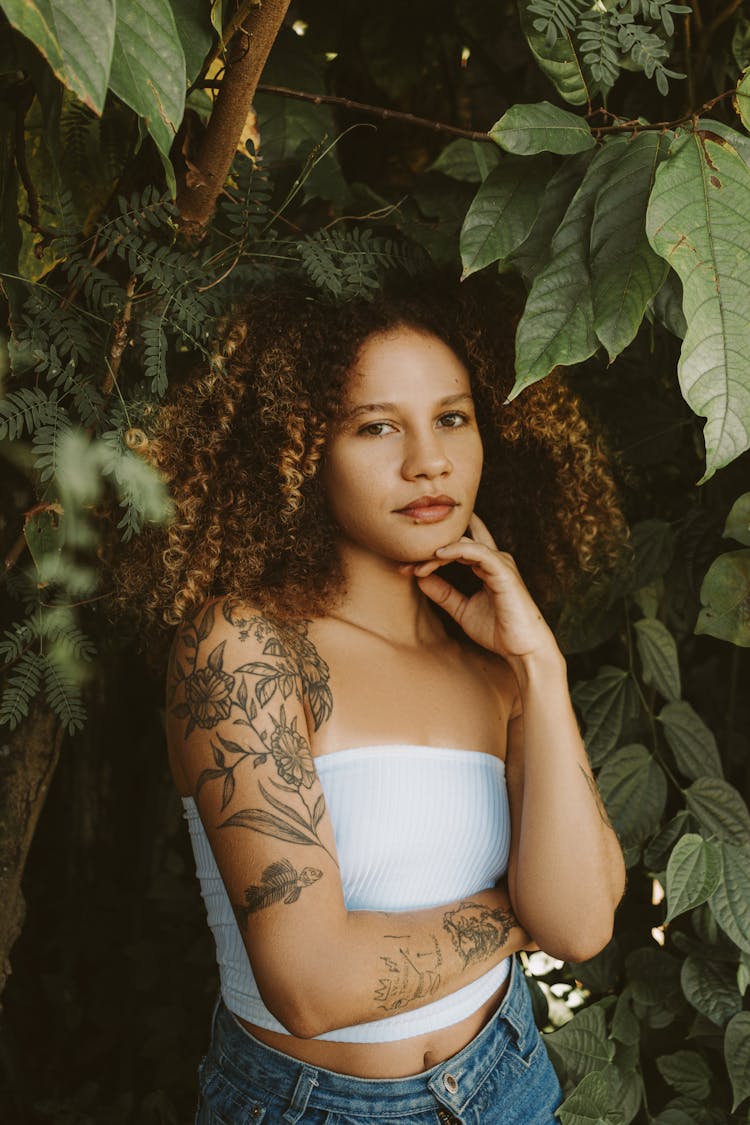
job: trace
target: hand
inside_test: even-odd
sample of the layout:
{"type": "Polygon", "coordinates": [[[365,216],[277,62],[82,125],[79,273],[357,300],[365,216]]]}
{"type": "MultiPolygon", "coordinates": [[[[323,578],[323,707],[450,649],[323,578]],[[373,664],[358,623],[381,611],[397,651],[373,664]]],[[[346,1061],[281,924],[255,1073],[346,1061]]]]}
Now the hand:
{"type": "Polygon", "coordinates": [[[524,584],[513,559],[508,553],[499,551],[486,525],[474,513],[468,526],[473,538],[466,536],[437,550],[434,558],[418,564],[406,564],[399,569],[414,575],[422,592],[450,615],[472,641],[512,662],[516,659],[554,652],[559,658],[559,653],[554,636],[524,584]],[[435,571],[450,562],[459,562],[468,566],[482,582],[482,588],[470,597],[463,595],[435,571]]]}

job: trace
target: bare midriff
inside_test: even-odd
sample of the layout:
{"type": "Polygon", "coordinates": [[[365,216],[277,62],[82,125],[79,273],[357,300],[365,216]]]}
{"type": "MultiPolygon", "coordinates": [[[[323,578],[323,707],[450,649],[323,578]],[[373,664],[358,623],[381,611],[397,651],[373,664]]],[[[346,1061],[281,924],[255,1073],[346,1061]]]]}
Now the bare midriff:
{"type": "Polygon", "coordinates": [[[351,1043],[312,1039],[301,1039],[262,1028],[238,1017],[238,1022],[259,1041],[272,1048],[314,1066],[335,1072],[362,1078],[377,1079],[401,1078],[424,1072],[453,1056],[467,1045],[482,1029],[497,1010],[509,984],[507,978],[494,995],[470,1016],[447,1028],[404,1039],[381,1043],[351,1043]]]}

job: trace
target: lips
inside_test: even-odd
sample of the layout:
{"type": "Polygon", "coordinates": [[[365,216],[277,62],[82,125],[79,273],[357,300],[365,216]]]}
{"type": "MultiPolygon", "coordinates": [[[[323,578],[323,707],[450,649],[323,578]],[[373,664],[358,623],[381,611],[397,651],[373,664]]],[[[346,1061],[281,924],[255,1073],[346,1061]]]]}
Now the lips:
{"type": "Polygon", "coordinates": [[[416,523],[436,523],[448,517],[457,505],[457,502],[447,495],[427,495],[414,500],[404,507],[397,510],[397,514],[404,515],[416,523]]]}

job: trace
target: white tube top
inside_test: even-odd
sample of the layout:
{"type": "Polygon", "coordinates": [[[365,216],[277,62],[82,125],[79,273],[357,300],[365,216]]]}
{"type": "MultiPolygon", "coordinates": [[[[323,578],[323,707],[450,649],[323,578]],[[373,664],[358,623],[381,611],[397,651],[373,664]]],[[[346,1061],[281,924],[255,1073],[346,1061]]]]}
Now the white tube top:
{"type": "MultiPolygon", "coordinates": [[[[503,760],[482,752],[403,744],[344,749],[315,759],[334,830],[345,902],[348,910],[400,911],[434,907],[470,896],[493,886],[506,871],[510,847],[510,817],[503,760]]],[[[193,798],[182,798],[196,861],[196,869],[215,942],[223,998],[230,1011],[259,1026],[288,1035],[261,1000],[235,917],[193,798]]],[[[411,1012],[402,1011],[379,1020],[325,1032],[318,1039],[345,1042],[385,1042],[399,1040],[448,1027],[472,1014],[495,993],[510,971],[507,957],[469,985],[411,1012]]]]}

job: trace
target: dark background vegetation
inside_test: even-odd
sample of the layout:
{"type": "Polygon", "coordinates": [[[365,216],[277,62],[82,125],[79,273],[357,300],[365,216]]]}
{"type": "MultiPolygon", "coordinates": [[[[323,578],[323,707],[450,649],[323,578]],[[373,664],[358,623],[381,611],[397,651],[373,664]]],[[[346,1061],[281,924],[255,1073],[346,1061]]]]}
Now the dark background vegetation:
{"type": "MultiPolygon", "coordinates": [[[[609,438],[628,520],[645,528],[631,567],[564,612],[559,631],[570,653],[571,683],[591,683],[604,665],[624,670],[636,704],[621,708],[592,754],[601,768],[612,748],[647,742],[669,778],[667,796],[642,832],[633,809],[622,811],[629,847],[629,884],[613,944],[589,966],[550,968],[536,993],[539,1021],[550,1030],[562,1021],[550,985],[571,1005],[586,1004],[570,1026],[588,1020],[588,1054],[562,1039],[554,1056],[570,1094],[578,1087],[589,1122],[682,1125],[747,1121],[749,1030],[740,1022],[740,1063],[728,1074],[725,1029],[747,1006],[750,952],[723,932],[704,899],[668,927],[664,948],[650,934],[664,922],[665,906],[652,904],[653,879],[664,882],[669,852],[685,832],[747,851],[744,820],[733,804],[723,829],[686,808],[685,791],[700,773],[682,775],[656,719],[664,697],[637,648],[634,625],[644,612],[665,624],[679,651],[682,696],[716,737],[724,776],[746,801],[750,795],[746,651],[724,640],[694,633],[702,583],[712,561],[732,544],[721,538],[725,519],[748,482],[746,454],[698,487],[705,466],[700,422],[683,400],[675,374],[681,342],[655,318],[645,320],[632,344],[608,367],[601,352],[571,375],[609,438]]],[[[161,684],[124,630],[112,627],[101,603],[91,602],[85,623],[99,650],[84,692],[87,724],[63,742],[25,868],[26,920],[12,951],[12,973],[4,991],[0,1052],[0,1116],[11,1125],[188,1125],[195,1100],[195,1069],[206,1042],[217,978],[180,807],[167,773],[163,742],[161,684]]],[[[263,74],[263,82],[328,94],[484,133],[514,104],[562,100],[532,58],[515,3],[384,0],[375,8],[347,0],[323,4],[293,3],[263,74]]],[[[343,215],[367,216],[395,204],[380,229],[426,247],[438,261],[458,263],[459,230],[478,186],[430,168],[452,137],[438,130],[340,105],[304,108],[295,151],[277,147],[274,199],[282,198],[316,139],[309,115],[320,114],[330,138],[339,135],[335,162],[316,166],[317,182],[283,213],[281,232],[303,238],[343,215]]],[[[677,20],[672,66],[688,75],[662,95],[641,71],[625,69],[606,101],[610,111],[624,117],[675,121],[734,85],[750,58],[750,25],[742,5],[716,2],[677,20]]],[[[9,550],[37,496],[27,457],[4,459],[0,531],[9,550]]],[[[139,150],[128,121],[117,135],[122,167],[112,196],[164,184],[162,167],[148,136],[139,150]]],[[[52,78],[12,33],[19,56],[3,65],[3,123],[13,132],[19,102],[52,78]]],[[[263,138],[290,99],[264,92],[256,98],[263,138]]],[[[2,734],[1,777],[9,755],[24,753],[23,723],[12,737],[2,734]]],[[[717,121],[739,127],[728,98],[711,109],[717,121]]],[[[750,890],[737,892],[739,926],[750,921],[750,890]]],[[[18,605],[3,592],[3,616],[15,620],[18,605]]],[[[566,1125],[581,1121],[572,1103],[566,1125]]],[[[578,703],[587,719],[585,690],[578,703]]],[[[0,36],[8,31],[0,11],[0,36]]]]}

